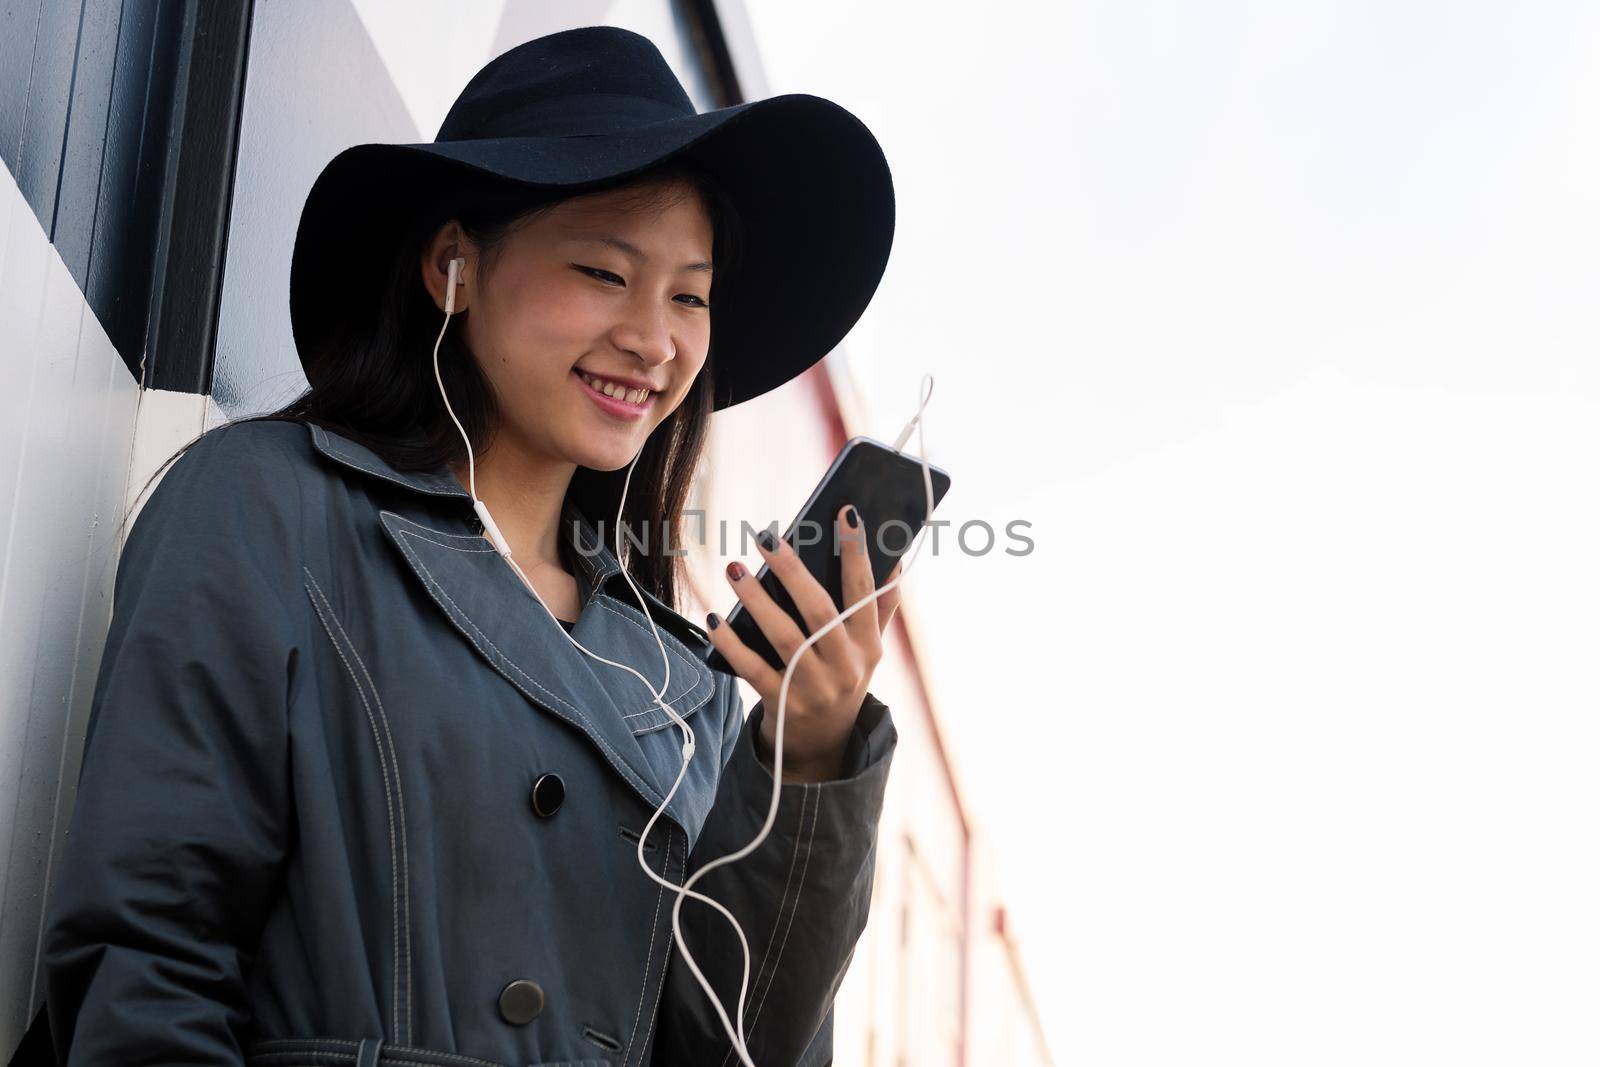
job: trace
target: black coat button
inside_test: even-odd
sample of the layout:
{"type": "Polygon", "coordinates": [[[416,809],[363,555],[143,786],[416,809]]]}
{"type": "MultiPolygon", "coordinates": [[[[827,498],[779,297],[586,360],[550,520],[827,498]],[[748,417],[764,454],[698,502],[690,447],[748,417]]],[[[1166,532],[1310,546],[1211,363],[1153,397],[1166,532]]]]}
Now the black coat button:
{"type": "Polygon", "coordinates": [[[530,804],[534,812],[542,818],[547,818],[554,814],[563,802],[565,793],[564,783],[559,775],[552,773],[545,773],[537,779],[530,793],[530,804]]]}
{"type": "Polygon", "coordinates": [[[504,988],[499,997],[499,1009],[502,1017],[507,1023],[520,1026],[529,1023],[540,1014],[544,1005],[544,995],[541,987],[536,982],[524,979],[511,981],[504,988]]]}

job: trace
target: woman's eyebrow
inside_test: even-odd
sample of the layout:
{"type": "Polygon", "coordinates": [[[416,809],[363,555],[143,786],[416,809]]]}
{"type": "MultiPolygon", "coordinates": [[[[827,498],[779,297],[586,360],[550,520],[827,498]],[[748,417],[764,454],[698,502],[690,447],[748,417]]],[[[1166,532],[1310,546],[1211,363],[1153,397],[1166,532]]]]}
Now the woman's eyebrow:
{"type": "MultiPolygon", "coordinates": [[[[574,235],[569,240],[586,243],[597,243],[614,247],[636,261],[643,262],[648,259],[647,254],[627,240],[616,235],[605,234],[601,235],[574,235]]],[[[679,271],[691,271],[707,273],[713,273],[713,264],[708,261],[699,261],[684,264],[679,271]]]]}

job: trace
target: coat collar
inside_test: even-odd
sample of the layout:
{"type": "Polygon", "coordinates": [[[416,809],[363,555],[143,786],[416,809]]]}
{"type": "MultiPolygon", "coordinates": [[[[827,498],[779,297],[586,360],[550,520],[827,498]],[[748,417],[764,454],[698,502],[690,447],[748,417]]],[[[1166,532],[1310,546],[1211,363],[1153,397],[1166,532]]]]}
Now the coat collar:
{"type": "MultiPolygon", "coordinates": [[[[324,455],[350,468],[427,496],[453,498],[467,502],[467,520],[481,533],[476,517],[470,511],[472,496],[448,467],[427,471],[403,471],[396,468],[371,449],[351,439],[313,423],[309,424],[315,447],[324,455]]],[[[578,576],[586,605],[609,579],[620,574],[622,568],[595,526],[571,501],[563,503],[561,532],[575,549],[580,569],[578,576]]],[[[689,628],[703,638],[704,634],[691,624],[689,628]]]]}
{"type": "MultiPolygon", "coordinates": [[[[675,742],[680,732],[642,683],[628,672],[593,659],[576,649],[478,530],[469,493],[448,468],[421,472],[399,471],[371,449],[316,424],[308,424],[316,451],[344,467],[428,497],[460,500],[464,522],[459,526],[434,519],[431,526],[393,510],[379,509],[382,529],[433,602],[482,657],[534,705],[586,734],[609,763],[652,807],[658,806],[682,765],[676,747],[645,736],[668,728],[675,742]]],[[[582,606],[572,637],[598,655],[628,665],[657,683],[663,675],[662,655],[616,559],[593,524],[569,499],[562,508],[562,534],[575,549],[582,606]]],[[[671,674],[665,700],[694,727],[701,752],[714,761],[718,745],[705,743],[706,731],[720,728],[692,718],[716,693],[714,673],[700,655],[709,643],[700,630],[640,586],[667,651],[671,674]]],[[[694,765],[666,812],[694,838],[712,799],[704,790],[690,789],[694,765]]]]}

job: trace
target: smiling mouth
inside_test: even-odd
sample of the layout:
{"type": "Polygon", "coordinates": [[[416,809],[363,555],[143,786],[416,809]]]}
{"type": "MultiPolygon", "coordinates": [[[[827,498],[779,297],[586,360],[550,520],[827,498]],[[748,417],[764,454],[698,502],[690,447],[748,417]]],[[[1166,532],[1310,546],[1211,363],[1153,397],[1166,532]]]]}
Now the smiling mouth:
{"type": "Polygon", "coordinates": [[[629,388],[618,383],[595,377],[574,368],[574,373],[594,392],[609,399],[635,407],[645,408],[654,397],[658,395],[657,391],[641,388],[629,388]]]}

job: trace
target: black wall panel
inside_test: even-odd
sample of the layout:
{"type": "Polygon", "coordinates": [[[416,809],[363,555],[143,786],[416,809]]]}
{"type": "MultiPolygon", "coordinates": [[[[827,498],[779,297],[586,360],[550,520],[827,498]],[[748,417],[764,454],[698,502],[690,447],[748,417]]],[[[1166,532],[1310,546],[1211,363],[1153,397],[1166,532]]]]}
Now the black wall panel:
{"type": "Polygon", "coordinates": [[[251,6],[250,0],[0,0],[0,155],[128,369],[152,387],[200,392],[209,390],[213,338],[251,6]]]}
{"type": "Polygon", "coordinates": [[[89,260],[86,273],[80,277],[87,299],[119,353],[137,377],[139,355],[145,346],[168,151],[168,118],[172,114],[182,18],[180,0],[125,0],[120,21],[113,88],[108,109],[89,260]]]}
{"type": "Polygon", "coordinates": [[[7,0],[3,72],[5,99],[3,106],[4,159],[47,233],[51,230],[60,174],[62,148],[66,129],[82,8],[82,0],[44,0],[13,5],[7,0]]]}
{"type": "Polygon", "coordinates": [[[82,289],[86,290],[87,268],[91,253],[103,158],[106,152],[107,119],[113,94],[121,0],[83,0],[73,74],[60,149],[59,175],[49,229],[55,246],[82,289]]]}

